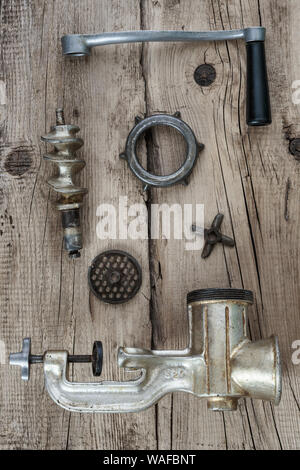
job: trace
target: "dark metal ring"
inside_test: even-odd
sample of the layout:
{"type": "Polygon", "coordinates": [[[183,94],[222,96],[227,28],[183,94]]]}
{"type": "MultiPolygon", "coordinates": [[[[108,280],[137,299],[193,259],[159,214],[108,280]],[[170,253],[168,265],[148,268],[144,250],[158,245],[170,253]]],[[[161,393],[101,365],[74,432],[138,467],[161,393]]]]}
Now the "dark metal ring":
{"type": "Polygon", "coordinates": [[[145,191],[149,186],[160,187],[168,187],[180,183],[188,185],[188,177],[191,173],[196,162],[199,152],[204,149],[204,145],[198,143],[192,130],[184,121],[180,119],[180,113],[178,112],[174,115],[160,114],[151,116],[144,119],[137,117],[135,126],[128,135],[125,151],[119,156],[127,161],[130,169],[138,179],[144,183],[145,191]],[[148,129],[160,125],[168,126],[176,129],[183,137],[187,145],[187,151],[186,158],[182,166],[173,173],[168,175],[155,175],[150,173],[143,168],[139,162],[136,152],[137,142],[140,137],[148,129]]]}

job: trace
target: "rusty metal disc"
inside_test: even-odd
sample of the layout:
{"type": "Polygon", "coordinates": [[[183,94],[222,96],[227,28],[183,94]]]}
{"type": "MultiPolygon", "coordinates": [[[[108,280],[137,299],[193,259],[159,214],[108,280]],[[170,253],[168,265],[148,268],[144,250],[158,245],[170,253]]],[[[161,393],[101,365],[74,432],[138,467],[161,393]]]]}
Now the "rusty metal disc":
{"type": "Polygon", "coordinates": [[[141,286],[142,278],[142,273],[140,265],[134,257],[124,251],[116,250],[109,250],[98,255],[93,261],[88,271],[88,280],[90,288],[96,297],[107,303],[116,304],[127,302],[135,296],[141,286]]]}

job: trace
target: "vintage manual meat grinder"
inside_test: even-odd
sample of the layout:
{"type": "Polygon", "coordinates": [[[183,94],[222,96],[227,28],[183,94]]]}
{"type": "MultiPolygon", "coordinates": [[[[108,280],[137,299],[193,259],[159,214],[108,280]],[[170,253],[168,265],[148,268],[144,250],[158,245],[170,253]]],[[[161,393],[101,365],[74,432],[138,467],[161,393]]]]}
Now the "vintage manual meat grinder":
{"type": "Polygon", "coordinates": [[[60,406],[70,411],[85,412],[137,412],[148,408],[168,393],[179,391],[190,393],[198,397],[207,399],[209,409],[217,411],[232,411],[237,409],[238,400],[243,397],[265,400],[278,404],[281,396],[281,368],[277,337],[251,342],[247,333],[247,308],[253,301],[252,292],[238,289],[204,289],[189,293],[187,297],[187,306],[189,326],[189,340],[187,349],[175,351],[159,351],[136,348],[120,348],[118,354],[118,365],[128,370],[141,370],[140,378],[126,382],[77,383],[68,381],[68,362],[92,362],[94,374],[102,369],[102,354],[100,342],[96,342],[92,356],[69,356],[67,351],[46,351],[43,356],[31,356],[29,338],[24,339],[22,352],[11,354],[10,364],[21,366],[23,379],[28,381],[30,363],[43,362],[46,389],[51,398],[60,406]]]}

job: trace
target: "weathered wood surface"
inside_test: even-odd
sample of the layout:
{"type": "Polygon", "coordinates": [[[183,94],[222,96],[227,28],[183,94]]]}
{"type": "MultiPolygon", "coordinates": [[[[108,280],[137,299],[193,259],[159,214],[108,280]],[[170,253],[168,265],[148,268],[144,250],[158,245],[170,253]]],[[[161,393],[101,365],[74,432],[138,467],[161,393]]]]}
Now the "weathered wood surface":
{"type": "MultiPolygon", "coordinates": [[[[300,366],[292,365],[292,341],[300,339],[299,246],[299,162],[289,153],[287,140],[300,135],[299,107],[292,102],[292,82],[300,79],[299,34],[300,6],[296,0],[202,0],[88,0],[83,1],[2,0],[0,4],[1,28],[0,106],[1,224],[0,266],[1,300],[0,339],[5,342],[7,353],[18,349],[24,336],[31,335],[35,352],[62,347],[77,353],[87,353],[94,339],[102,339],[105,348],[104,379],[122,377],[116,366],[116,353],[118,345],[164,348],[184,348],[187,334],[185,299],[187,291],[201,287],[244,287],[256,291],[256,306],[251,309],[249,323],[252,338],[257,339],[275,333],[279,334],[283,363],[283,397],[279,408],[257,401],[241,400],[237,413],[217,414],[207,411],[205,402],[185,394],[170,395],[146,412],[128,415],[87,415],[71,414],[56,406],[44,391],[42,369],[36,365],[28,385],[21,382],[19,372],[6,364],[0,366],[0,449],[300,449],[300,366]],[[117,204],[119,196],[128,196],[128,203],[146,203],[139,183],[118,157],[136,115],[159,111],[171,113],[179,111],[206,147],[195,168],[189,186],[150,191],[150,201],[156,203],[204,203],[207,225],[219,210],[225,214],[223,230],[236,239],[236,249],[217,248],[207,261],[201,260],[200,254],[186,251],[183,242],[171,240],[132,241],[128,240],[102,241],[96,237],[97,207],[101,202],[117,204]],[[60,41],[62,34],[141,29],[174,29],[197,30],[238,28],[262,24],[268,28],[267,52],[273,115],[272,127],[249,130],[245,123],[245,48],[242,42],[195,44],[161,44],[111,46],[95,49],[91,58],[71,61],[62,59],[60,41]],[[82,152],[87,164],[80,181],[90,189],[81,214],[85,231],[85,246],[80,260],[70,262],[61,248],[60,217],[51,206],[53,196],[44,182],[53,170],[40,159],[45,149],[39,138],[53,124],[55,107],[62,105],[69,121],[80,126],[85,143],[82,152]],[[92,258],[104,249],[115,246],[129,251],[140,260],[143,270],[143,284],[140,294],[124,307],[105,306],[88,293],[86,278],[87,269],[92,258]],[[193,80],[194,69],[204,62],[214,64],[218,77],[211,87],[201,89],[193,80]]],[[[170,144],[168,133],[160,131],[153,135],[154,145],[148,145],[148,163],[165,172],[174,168],[174,154],[182,150],[180,140],[170,144]]],[[[91,380],[90,367],[73,368],[74,379],[91,380]]]]}

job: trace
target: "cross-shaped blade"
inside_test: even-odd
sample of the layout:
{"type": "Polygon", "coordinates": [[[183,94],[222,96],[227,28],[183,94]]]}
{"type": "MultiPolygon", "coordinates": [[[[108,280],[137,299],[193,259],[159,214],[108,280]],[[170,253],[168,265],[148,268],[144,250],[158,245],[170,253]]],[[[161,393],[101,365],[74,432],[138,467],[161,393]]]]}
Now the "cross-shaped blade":
{"type": "MultiPolygon", "coordinates": [[[[210,228],[208,229],[204,229],[204,237],[205,243],[202,252],[201,257],[204,259],[208,257],[211,253],[214,247],[217,243],[221,243],[224,245],[233,247],[236,244],[232,238],[222,234],[220,230],[224,218],[224,214],[218,213],[214,219],[210,228]]],[[[192,229],[196,234],[203,235],[203,230],[193,224],[192,229]]]]}

